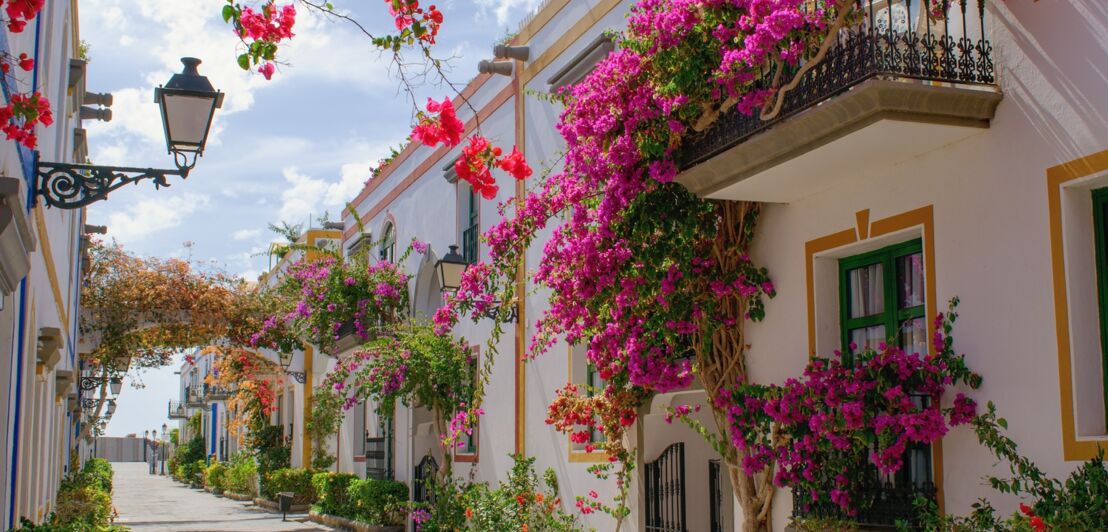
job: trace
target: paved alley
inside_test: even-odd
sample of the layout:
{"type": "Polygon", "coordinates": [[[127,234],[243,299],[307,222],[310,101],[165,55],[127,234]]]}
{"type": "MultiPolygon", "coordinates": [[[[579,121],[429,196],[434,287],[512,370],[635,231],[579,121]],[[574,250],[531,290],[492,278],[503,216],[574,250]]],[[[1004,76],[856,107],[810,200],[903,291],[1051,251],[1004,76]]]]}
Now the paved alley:
{"type": "Polygon", "coordinates": [[[290,516],[288,522],[283,522],[280,514],[268,513],[250,504],[215,496],[202,490],[191,489],[173,481],[165,476],[152,476],[148,474],[146,464],[139,462],[127,463],[114,463],[113,501],[119,515],[115,523],[140,531],[316,531],[332,529],[307,521],[305,515],[290,516]]]}

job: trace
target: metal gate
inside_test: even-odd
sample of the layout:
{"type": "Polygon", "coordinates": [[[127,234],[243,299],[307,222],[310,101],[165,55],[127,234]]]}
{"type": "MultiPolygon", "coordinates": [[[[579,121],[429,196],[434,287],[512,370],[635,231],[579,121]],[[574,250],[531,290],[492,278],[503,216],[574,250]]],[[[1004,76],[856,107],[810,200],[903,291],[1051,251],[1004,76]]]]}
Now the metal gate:
{"type": "Polygon", "coordinates": [[[428,489],[430,480],[435,478],[438,468],[438,464],[434,457],[429,454],[423,457],[417,466],[415,466],[413,476],[413,499],[415,503],[428,502],[432,502],[428,489]]]}
{"type": "Polygon", "coordinates": [[[390,420],[380,424],[385,436],[377,437],[366,437],[365,453],[367,477],[379,480],[390,480],[394,479],[393,460],[393,424],[390,420]]]}
{"type": "Polygon", "coordinates": [[[678,442],[667,447],[655,461],[647,463],[644,468],[646,507],[646,532],[687,532],[686,515],[684,443],[678,442]]]}
{"type": "Polygon", "coordinates": [[[711,459],[709,462],[709,493],[710,515],[710,532],[723,532],[722,497],[721,465],[719,459],[711,459]]]}

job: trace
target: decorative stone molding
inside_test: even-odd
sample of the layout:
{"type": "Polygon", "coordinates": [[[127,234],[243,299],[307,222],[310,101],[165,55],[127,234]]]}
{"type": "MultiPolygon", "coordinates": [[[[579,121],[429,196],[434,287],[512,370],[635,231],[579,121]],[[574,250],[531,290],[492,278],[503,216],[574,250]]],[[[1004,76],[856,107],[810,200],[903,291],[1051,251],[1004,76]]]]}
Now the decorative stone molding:
{"type": "Polygon", "coordinates": [[[37,356],[40,363],[44,364],[47,370],[53,370],[60,359],[61,353],[60,349],[63,342],[61,330],[55,327],[41,327],[39,331],[37,347],[37,356]]]}
{"type": "Polygon", "coordinates": [[[12,293],[30,270],[30,252],[34,251],[37,244],[27,217],[20,179],[9,177],[0,177],[0,293],[12,293]]]}

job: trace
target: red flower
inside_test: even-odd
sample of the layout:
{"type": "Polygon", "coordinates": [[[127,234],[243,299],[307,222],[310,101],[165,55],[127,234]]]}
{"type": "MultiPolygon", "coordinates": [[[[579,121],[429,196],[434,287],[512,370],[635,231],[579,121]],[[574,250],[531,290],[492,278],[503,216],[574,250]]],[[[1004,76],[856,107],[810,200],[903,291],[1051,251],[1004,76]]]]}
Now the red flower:
{"type": "Polygon", "coordinates": [[[1021,502],[1019,505],[1019,510],[1023,513],[1028,516],[1035,516],[1031,507],[1021,502]]]}
{"type": "Polygon", "coordinates": [[[515,179],[520,180],[526,179],[532,174],[532,170],[527,163],[523,154],[519,151],[517,146],[513,146],[512,152],[507,156],[497,161],[496,166],[512,175],[515,179]]]}
{"type": "Polygon", "coordinates": [[[526,503],[526,498],[522,495],[517,495],[516,499],[518,504],[523,507],[526,503]]]}
{"type": "Polygon", "coordinates": [[[455,146],[461,142],[465,127],[461,120],[457,118],[456,111],[451,100],[448,96],[441,103],[428,98],[427,113],[420,113],[421,122],[414,127],[410,138],[427,146],[433,147],[440,143],[444,143],[451,147],[455,146]],[[439,116],[431,116],[435,114],[439,116]]]}
{"type": "Polygon", "coordinates": [[[30,71],[34,68],[35,62],[33,58],[28,57],[26,53],[21,53],[19,57],[19,67],[25,71],[30,71]]]}
{"type": "Polygon", "coordinates": [[[270,80],[274,74],[275,68],[272,62],[267,62],[258,68],[258,72],[264,76],[266,80],[270,80]]]}
{"type": "Polygon", "coordinates": [[[1029,521],[1030,526],[1037,532],[1043,532],[1047,529],[1047,525],[1043,521],[1041,517],[1037,516],[1033,516],[1029,521]]]}

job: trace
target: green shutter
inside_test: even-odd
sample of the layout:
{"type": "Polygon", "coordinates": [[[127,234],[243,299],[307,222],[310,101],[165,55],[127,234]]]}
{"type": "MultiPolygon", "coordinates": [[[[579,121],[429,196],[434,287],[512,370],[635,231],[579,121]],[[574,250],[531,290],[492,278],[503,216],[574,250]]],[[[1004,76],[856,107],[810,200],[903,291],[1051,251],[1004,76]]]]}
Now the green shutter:
{"type": "Polygon", "coordinates": [[[1102,394],[1105,404],[1106,420],[1108,420],[1108,247],[1106,227],[1108,216],[1108,188],[1093,190],[1092,195],[1095,241],[1096,264],[1100,326],[1100,332],[1102,351],[1102,376],[1105,387],[1102,394]]]}

